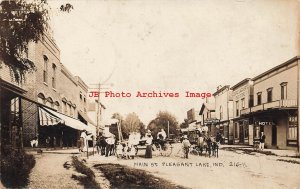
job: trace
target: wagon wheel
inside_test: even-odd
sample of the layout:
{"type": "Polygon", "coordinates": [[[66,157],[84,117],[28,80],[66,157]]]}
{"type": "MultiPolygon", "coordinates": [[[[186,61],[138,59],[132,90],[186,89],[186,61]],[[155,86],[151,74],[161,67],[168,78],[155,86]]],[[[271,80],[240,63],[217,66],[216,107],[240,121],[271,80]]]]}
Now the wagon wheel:
{"type": "Polygon", "coordinates": [[[173,146],[168,142],[167,141],[164,145],[164,146],[159,145],[160,147],[160,154],[163,156],[170,156],[172,152],[173,146]]]}
{"type": "Polygon", "coordinates": [[[198,157],[200,149],[197,148],[199,147],[194,147],[196,148],[192,148],[190,152],[190,154],[195,155],[197,155],[198,157]]]}

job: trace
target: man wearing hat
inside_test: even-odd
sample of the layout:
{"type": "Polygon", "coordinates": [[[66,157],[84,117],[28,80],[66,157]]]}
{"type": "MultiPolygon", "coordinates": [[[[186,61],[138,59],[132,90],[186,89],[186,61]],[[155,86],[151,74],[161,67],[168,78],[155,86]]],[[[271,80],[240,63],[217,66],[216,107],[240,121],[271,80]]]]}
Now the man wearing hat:
{"type": "Polygon", "coordinates": [[[83,152],[86,147],[87,149],[87,139],[86,141],[87,137],[86,131],[84,128],[81,133],[80,140],[80,147],[79,151],[82,152],[83,152]]]}
{"type": "Polygon", "coordinates": [[[191,145],[187,137],[187,135],[184,135],[183,141],[182,142],[182,146],[184,153],[184,158],[188,159],[188,157],[189,149],[191,145]]]}

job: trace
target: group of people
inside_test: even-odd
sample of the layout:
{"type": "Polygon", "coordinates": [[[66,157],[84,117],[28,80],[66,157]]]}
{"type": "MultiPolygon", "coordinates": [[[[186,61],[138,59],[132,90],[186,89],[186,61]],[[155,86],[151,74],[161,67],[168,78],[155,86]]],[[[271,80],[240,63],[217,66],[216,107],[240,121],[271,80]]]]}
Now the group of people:
{"type": "Polygon", "coordinates": [[[134,159],[134,158],[136,154],[136,150],[134,146],[132,145],[129,146],[128,143],[121,144],[123,143],[119,142],[118,141],[116,148],[116,155],[118,159],[134,159]]]}

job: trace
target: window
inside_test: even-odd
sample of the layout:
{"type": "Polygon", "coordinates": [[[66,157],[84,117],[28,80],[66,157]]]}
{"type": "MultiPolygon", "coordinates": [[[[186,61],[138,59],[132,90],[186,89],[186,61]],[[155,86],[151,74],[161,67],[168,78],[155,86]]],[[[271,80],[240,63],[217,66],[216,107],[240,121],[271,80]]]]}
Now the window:
{"type": "Polygon", "coordinates": [[[67,103],[65,102],[63,102],[63,112],[66,116],[67,114],[67,103]]]}
{"type": "Polygon", "coordinates": [[[287,82],[283,82],[282,84],[281,82],[281,99],[284,100],[282,99],[287,99],[287,82]]]}
{"type": "Polygon", "coordinates": [[[239,101],[236,101],[236,116],[239,116],[239,101]]]}
{"type": "Polygon", "coordinates": [[[257,105],[261,105],[261,99],[262,93],[260,92],[258,93],[257,94],[257,105]]]}
{"type": "Polygon", "coordinates": [[[221,105],[220,107],[220,120],[224,119],[223,118],[223,109],[221,105]]]}
{"type": "Polygon", "coordinates": [[[71,116],[72,115],[71,110],[72,112],[71,107],[71,106],[72,105],[68,104],[68,110],[67,115],[71,116]]]}
{"type": "Polygon", "coordinates": [[[43,57],[44,61],[43,76],[43,82],[48,83],[48,60],[47,56],[44,55],[43,57]]]}
{"type": "Polygon", "coordinates": [[[84,103],[86,103],[86,97],[84,95],[84,103]]]}
{"type": "Polygon", "coordinates": [[[56,86],[56,65],[54,64],[52,64],[52,69],[53,73],[52,78],[52,86],[55,90],[56,86]]]}
{"type": "Polygon", "coordinates": [[[288,122],[288,134],[287,138],[291,140],[297,140],[297,125],[298,123],[297,116],[291,116],[287,119],[289,119],[288,122]]]}
{"type": "Polygon", "coordinates": [[[272,88],[268,88],[270,89],[267,89],[267,102],[272,102],[272,88]]]}
{"type": "Polygon", "coordinates": [[[241,99],[241,103],[242,109],[245,109],[245,99],[243,99],[245,98],[241,99]]]}
{"type": "Polygon", "coordinates": [[[80,100],[82,100],[82,92],[80,92],[80,100]]]}

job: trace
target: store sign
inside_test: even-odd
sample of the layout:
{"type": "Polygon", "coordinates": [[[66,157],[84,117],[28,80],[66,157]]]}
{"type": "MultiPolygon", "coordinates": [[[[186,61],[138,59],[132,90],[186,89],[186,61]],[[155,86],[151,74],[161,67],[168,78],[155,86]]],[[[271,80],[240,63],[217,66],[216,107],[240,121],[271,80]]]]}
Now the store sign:
{"type": "Polygon", "coordinates": [[[258,125],[260,126],[271,125],[275,125],[275,123],[271,121],[258,121],[258,125]]]}
{"type": "Polygon", "coordinates": [[[221,121],[218,119],[207,119],[209,120],[205,120],[204,123],[205,124],[213,124],[218,123],[221,121]]]}

